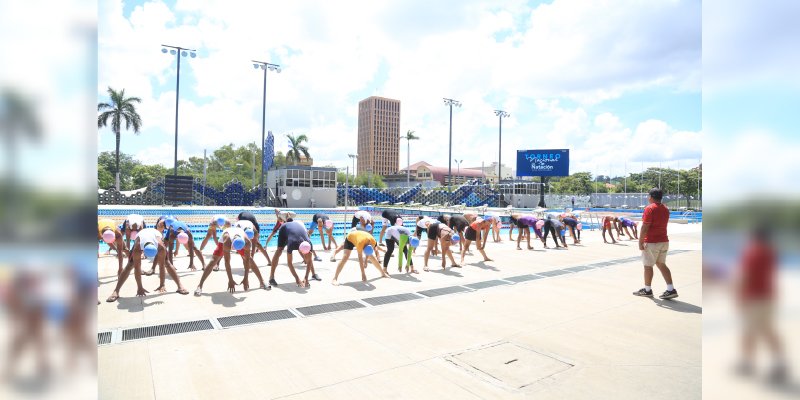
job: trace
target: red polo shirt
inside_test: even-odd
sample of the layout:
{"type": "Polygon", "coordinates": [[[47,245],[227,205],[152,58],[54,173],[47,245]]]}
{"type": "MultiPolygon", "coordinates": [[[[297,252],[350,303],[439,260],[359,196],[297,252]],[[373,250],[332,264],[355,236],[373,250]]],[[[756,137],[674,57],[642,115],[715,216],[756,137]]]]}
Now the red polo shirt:
{"type": "Polygon", "coordinates": [[[655,243],[668,242],[667,230],[667,226],[669,218],[669,211],[667,207],[661,203],[652,203],[644,209],[642,220],[643,224],[651,224],[644,239],[644,243],[655,243]]]}
{"type": "Polygon", "coordinates": [[[769,245],[765,243],[754,241],[748,246],[743,255],[742,260],[742,269],[743,291],[741,294],[745,300],[762,299],[772,299],[774,294],[774,280],[777,258],[774,249],[769,245]]]}

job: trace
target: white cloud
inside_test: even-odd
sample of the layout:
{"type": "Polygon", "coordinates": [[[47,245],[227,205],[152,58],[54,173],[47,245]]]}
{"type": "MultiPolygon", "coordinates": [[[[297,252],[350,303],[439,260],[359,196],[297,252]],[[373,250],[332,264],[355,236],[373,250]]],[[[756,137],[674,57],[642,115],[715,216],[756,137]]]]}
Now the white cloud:
{"type": "MultiPolygon", "coordinates": [[[[503,162],[513,166],[517,148],[574,147],[573,160],[589,157],[595,162],[595,153],[625,155],[632,151],[613,153],[614,146],[630,148],[634,134],[675,136],[670,127],[662,133],[653,127],[622,127],[613,115],[591,116],[584,105],[650,86],[697,90],[696,77],[699,67],[699,5],[695,2],[642,2],[606,3],[557,1],[531,11],[523,0],[499,7],[488,1],[450,2],[267,2],[250,4],[246,11],[227,2],[180,0],[171,12],[160,0],[135,8],[129,20],[123,19],[120,1],[100,4],[99,90],[101,95],[107,86],[126,89],[144,100],[140,110],[146,126],[141,136],[124,135],[123,148],[159,148],[160,142],[173,146],[175,59],[160,53],[160,43],[198,48],[198,58],[184,60],[180,69],[193,79],[182,77],[179,147],[189,155],[202,155],[202,149],[229,143],[242,144],[260,139],[263,72],[252,69],[251,58],[282,64],[282,74],[267,73],[267,126],[280,138],[286,133],[307,133],[316,164],[350,165],[347,154],[356,152],[357,101],[373,94],[402,100],[401,133],[414,129],[423,140],[412,142],[412,162],[423,160],[439,165],[448,165],[448,110],[441,97],[453,97],[465,105],[453,113],[453,156],[472,166],[497,160],[497,118],[492,111],[500,107],[513,115],[503,121],[503,162]],[[547,101],[533,110],[525,108],[531,99],[576,99],[579,105],[569,110],[547,101]],[[189,94],[196,94],[202,101],[192,101],[189,94]]],[[[406,165],[406,145],[402,142],[399,165],[406,165]]],[[[171,154],[163,164],[171,166],[171,154]]]]}

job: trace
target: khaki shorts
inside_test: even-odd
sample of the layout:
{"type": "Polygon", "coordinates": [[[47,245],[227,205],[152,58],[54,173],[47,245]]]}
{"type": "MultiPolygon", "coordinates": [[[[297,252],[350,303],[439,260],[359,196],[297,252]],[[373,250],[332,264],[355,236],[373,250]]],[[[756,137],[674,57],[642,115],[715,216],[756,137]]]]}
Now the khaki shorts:
{"type": "Polygon", "coordinates": [[[772,326],[774,315],[774,306],[772,301],[768,300],[749,300],[742,308],[743,327],[746,333],[751,334],[756,334],[764,331],[772,326]]]}
{"type": "Polygon", "coordinates": [[[657,263],[663,264],[666,262],[666,258],[669,247],[669,242],[661,242],[657,243],[645,243],[645,250],[642,251],[642,259],[644,266],[649,267],[653,266],[657,263]]]}

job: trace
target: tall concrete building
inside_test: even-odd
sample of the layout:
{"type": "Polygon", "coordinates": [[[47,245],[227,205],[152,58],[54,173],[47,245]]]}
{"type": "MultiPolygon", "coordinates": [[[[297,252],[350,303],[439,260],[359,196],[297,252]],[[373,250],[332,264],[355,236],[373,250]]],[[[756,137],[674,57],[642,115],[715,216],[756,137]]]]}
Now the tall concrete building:
{"type": "Polygon", "coordinates": [[[361,174],[371,171],[376,174],[384,176],[397,173],[399,169],[399,136],[400,114],[400,101],[376,96],[372,96],[359,102],[358,137],[358,161],[357,172],[361,174]]]}

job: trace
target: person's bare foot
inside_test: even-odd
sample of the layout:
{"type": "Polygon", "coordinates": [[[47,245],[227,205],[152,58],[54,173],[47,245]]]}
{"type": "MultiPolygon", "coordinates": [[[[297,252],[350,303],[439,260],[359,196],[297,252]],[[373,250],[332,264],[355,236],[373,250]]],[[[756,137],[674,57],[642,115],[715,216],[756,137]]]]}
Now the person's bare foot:
{"type": "Polygon", "coordinates": [[[529,250],[533,250],[535,248],[531,246],[528,247],[529,250]]]}
{"type": "Polygon", "coordinates": [[[187,268],[192,271],[197,271],[197,268],[195,266],[191,265],[187,268]]]}
{"type": "Polygon", "coordinates": [[[334,278],[331,282],[332,285],[337,286],[339,285],[338,281],[335,279],[334,278]]]}
{"type": "Polygon", "coordinates": [[[154,292],[159,293],[165,293],[166,291],[165,286],[162,285],[155,289],[154,292]]]}
{"type": "Polygon", "coordinates": [[[113,292],[107,299],[106,301],[109,302],[115,302],[119,297],[118,293],[117,292],[113,292]]]}
{"type": "Polygon", "coordinates": [[[183,295],[187,295],[190,293],[185,289],[186,288],[180,287],[176,292],[183,295]]]}
{"type": "Polygon", "coordinates": [[[452,264],[452,267],[458,268],[462,268],[462,266],[458,264],[452,264]]]}
{"type": "Polygon", "coordinates": [[[522,250],[522,248],[521,247],[517,247],[517,250],[522,250]]]}
{"type": "Polygon", "coordinates": [[[152,270],[144,272],[143,275],[150,276],[154,274],[155,272],[155,271],[153,268],[152,270]]]}
{"type": "Polygon", "coordinates": [[[493,259],[487,258],[485,258],[484,261],[493,261],[493,259]]]}

